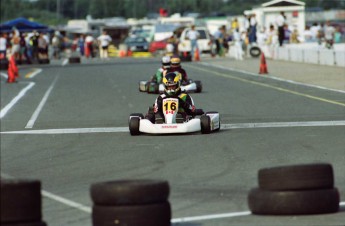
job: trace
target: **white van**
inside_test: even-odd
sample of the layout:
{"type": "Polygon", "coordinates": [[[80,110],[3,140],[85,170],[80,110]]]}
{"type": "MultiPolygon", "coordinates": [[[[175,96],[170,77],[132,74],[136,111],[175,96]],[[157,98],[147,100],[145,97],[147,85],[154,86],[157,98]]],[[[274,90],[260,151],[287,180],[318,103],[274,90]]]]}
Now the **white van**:
{"type": "MultiPolygon", "coordinates": [[[[195,30],[199,32],[200,35],[198,41],[197,41],[200,53],[210,53],[211,51],[212,44],[210,35],[206,27],[196,27],[195,30]]],[[[181,34],[180,39],[180,41],[178,45],[178,51],[181,53],[185,52],[189,52],[191,51],[191,47],[190,40],[187,39],[187,33],[189,32],[190,28],[185,28],[181,34]]]]}

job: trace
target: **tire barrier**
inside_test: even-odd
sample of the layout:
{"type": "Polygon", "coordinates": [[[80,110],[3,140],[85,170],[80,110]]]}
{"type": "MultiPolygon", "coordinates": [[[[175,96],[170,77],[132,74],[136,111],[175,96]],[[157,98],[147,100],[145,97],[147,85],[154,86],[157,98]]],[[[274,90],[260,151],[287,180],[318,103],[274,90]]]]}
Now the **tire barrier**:
{"type": "Polygon", "coordinates": [[[8,68],[8,66],[9,62],[7,58],[4,58],[0,59],[0,70],[7,70],[8,68]]]}
{"type": "Polygon", "coordinates": [[[93,202],[92,215],[92,222],[94,226],[116,225],[119,226],[153,226],[170,226],[171,214],[171,208],[168,199],[170,189],[167,181],[153,180],[122,180],[118,181],[113,181],[97,183],[91,185],[90,192],[91,198],[93,202]]]}
{"type": "Polygon", "coordinates": [[[254,46],[250,48],[249,52],[251,57],[258,58],[261,54],[261,50],[258,46],[254,46]]]}
{"type": "Polygon", "coordinates": [[[41,185],[40,181],[36,180],[28,180],[6,179],[1,179],[0,183],[1,189],[1,225],[22,226],[46,226],[46,223],[42,221],[42,210],[41,185]]]}
{"type": "Polygon", "coordinates": [[[71,64],[80,63],[81,61],[80,57],[69,57],[69,63],[71,64]]]}
{"type": "Polygon", "coordinates": [[[249,208],[253,214],[264,215],[292,215],[333,213],[339,211],[339,206],[340,198],[338,190],[334,186],[334,182],[333,169],[331,165],[326,163],[317,163],[315,164],[306,164],[276,167],[260,169],[258,173],[258,177],[259,187],[251,189],[248,195],[248,204],[249,208]]]}

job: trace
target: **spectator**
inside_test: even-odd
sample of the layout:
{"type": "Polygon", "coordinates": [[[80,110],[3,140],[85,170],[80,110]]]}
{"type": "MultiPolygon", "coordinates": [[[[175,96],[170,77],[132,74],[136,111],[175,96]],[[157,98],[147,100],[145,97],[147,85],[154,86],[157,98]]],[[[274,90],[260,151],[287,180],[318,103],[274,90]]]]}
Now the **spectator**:
{"type": "Polygon", "coordinates": [[[39,35],[37,31],[33,31],[33,34],[30,39],[30,42],[32,50],[32,59],[37,60],[38,60],[39,56],[38,43],[39,35]]]}
{"type": "Polygon", "coordinates": [[[275,55],[275,53],[276,48],[279,44],[279,39],[276,31],[273,25],[270,25],[269,29],[267,33],[267,43],[269,51],[269,54],[273,59],[275,55]]]}
{"type": "Polygon", "coordinates": [[[200,35],[198,31],[195,30],[195,25],[192,25],[191,27],[191,31],[190,29],[187,34],[187,38],[190,40],[191,44],[191,56],[193,61],[194,59],[194,52],[197,51],[198,51],[199,56],[200,54],[199,49],[197,41],[200,35]]]}
{"type": "Polygon", "coordinates": [[[242,60],[243,60],[243,55],[242,42],[243,42],[240,31],[238,30],[240,29],[235,29],[233,32],[234,47],[235,51],[235,59],[242,60]]]}
{"type": "Polygon", "coordinates": [[[85,41],[85,35],[80,35],[79,39],[78,40],[78,45],[81,57],[82,56],[84,56],[84,51],[85,47],[84,49],[85,41]]]}
{"type": "Polygon", "coordinates": [[[250,16],[249,23],[250,24],[248,37],[249,39],[249,43],[251,44],[256,42],[257,41],[257,37],[256,32],[257,34],[257,27],[256,29],[257,25],[256,14],[253,14],[250,16]]]}
{"type": "Polygon", "coordinates": [[[39,34],[38,43],[38,59],[46,59],[48,58],[47,47],[48,45],[43,33],[41,33],[39,34]]]}
{"type": "Polygon", "coordinates": [[[290,41],[291,31],[286,23],[284,26],[284,39],[283,43],[289,43],[290,41]]]}
{"type": "Polygon", "coordinates": [[[307,25],[305,28],[305,30],[303,32],[303,38],[304,42],[313,42],[313,36],[314,36],[311,30],[310,31],[310,26],[307,25]]]}
{"type": "Polygon", "coordinates": [[[20,38],[20,42],[19,63],[20,64],[22,63],[23,59],[24,58],[28,64],[31,64],[31,61],[29,56],[28,55],[28,50],[27,46],[28,46],[26,42],[26,38],[27,34],[23,33],[21,33],[20,38]]]}
{"type": "Polygon", "coordinates": [[[93,59],[94,57],[94,48],[93,50],[94,38],[89,34],[88,34],[85,39],[85,57],[89,58],[91,56],[93,59]]]}
{"type": "Polygon", "coordinates": [[[100,58],[108,58],[108,47],[110,43],[112,40],[112,38],[108,35],[106,31],[103,31],[101,35],[97,38],[99,47],[100,54],[100,58]]]}
{"type": "Polygon", "coordinates": [[[20,42],[19,31],[15,30],[12,32],[11,43],[11,54],[15,56],[14,57],[17,61],[19,58],[20,46],[20,42]]]}
{"type": "Polygon", "coordinates": [[[238,20],[239,19],[235,18],[234,19],[231,23],[231,30],[234,31],[235,29],[239,29],[239,25],[238,20]]]}
{"type": "Polygon", "coordinates": [[[326,45],[326,47],[330,49],[333,48],[334,38],[335,29],[332,25],[331,27],[330,21],[327,21],[325,26],[324,29],[324,34],[326,45]]]}
{"type": "Polygon", "coordinates": [[[310,26],[310,30],[312,35],[312,41],[315,42],[317,41],[317,36],[320,29],[320,27],[317,23],[313,23],[311,27],[310,26]]]}
{"type": "Polygon", "coordinates": [[[55,33],[52,39],[53,55],[54,58],[56,59],[60,59],[60,52],[61,44],[61,40],[60,36],[58,32],[55,32],[55,33]]]}
{"type": "Polygon", "coordinates": [[[335,29],[334,38],[334,43],[340,43],[342,38],[341,30],[339,26],[335,29]]]}
{"type": "Polygon", "coordinates": [[[7,52],[7,34],[5,33],[1,33],[0,38],[0,59],[6,58],[7,52]]]}
{"type": "Polygon", "coordinates": [[[224,39],[223,34],[223,30],[222,32],[223,27],[219,27],[219,29],[215,32],[213,36],[214,36],[214,38],[216,46],[216,54],[220,56],[222,55],[221,52],[222,51],[223,51],[222,47],[223,39],[224,39]]]}
{"type": "Polygon", "coordinates": [[[296,30],[295,28],[291,34],[290,39],[290,43],[300,43],[300,41],[299,34],[297,29],[296,30]]]}
{"type": "Polygon", "coordinates": [[[278,35],[279,45],[281,46],[283,45],[284,37],[284,26],[286,22],[286,17],[284,12],[282,12],[284,11],[280,12],[280,15],[276,17],[276,24],[278,28],[278,35]]]}

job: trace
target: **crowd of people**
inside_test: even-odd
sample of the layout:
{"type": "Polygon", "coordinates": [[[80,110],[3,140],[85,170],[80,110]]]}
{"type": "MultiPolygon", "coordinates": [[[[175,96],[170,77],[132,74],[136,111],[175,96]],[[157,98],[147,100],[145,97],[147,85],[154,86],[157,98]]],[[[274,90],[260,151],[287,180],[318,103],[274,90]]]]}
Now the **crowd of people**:
{"type": "Polygon", "coordinates": [[[323,45],[327,48],[332,49],[334,43],[338,43],[342,42],[343,36],[342,38],[341,28],[332,26],[330,21],[326,21],[326,23],[314,23],[305,27],[304,31],[300,33],[297,28],[289,23],[284,12],[281,12],[275,19],[274,23],[271,23],[268,28],[261,26],[259,27],[255,14],[245,15],[245,19],[240,22],[237,18],[234,18],[229,26],[223,25],[212,35],[215,46],[213,55],[224,56],[228,53],[230,48],[232,48],[233,56],[237,59],[241,60],[247,54],[249,46],[257,45],[261,48],[266,48],[269,52],[273,52],[275,48],[290,43],[307,43],[314,42],[323,45]]]}
{"type": "Polygon", "coordinates": [[[66,57],[70,51],[75,52],[87,58],[96,58],[97,46],[100,58],[108,58],[108,48],[111,43],[112,39],[105,30],[99,37],[95,38],[90,34],[82,34],[76,35],[72,38],[68,38],[57,31],[52,34],[37,31],[29,32],[20,32],[15,29],[11,33],[4,32],[0,34],[0,58],[3,59],[13,55],[18,64],[27,63],[27,64],[38,63],[45,59],[51,59],[49,58],[59,59],[62,57],[66,57]]]}
{"type": "Polygon", "coordinates": [[[50,41],[48,35],[44,33],[40,33],[34,30],[32,33],[22,33],[17,30],[14,30],[10,33],[1,33],[0,42],[0,50],[1,58],[5,58],[9,55],[13,55],[18,63],[20,64],[25,62],[29,64],[34,62],[38,62],[43,59],[49,59],[48,53],[48,49],[50,41]]]}

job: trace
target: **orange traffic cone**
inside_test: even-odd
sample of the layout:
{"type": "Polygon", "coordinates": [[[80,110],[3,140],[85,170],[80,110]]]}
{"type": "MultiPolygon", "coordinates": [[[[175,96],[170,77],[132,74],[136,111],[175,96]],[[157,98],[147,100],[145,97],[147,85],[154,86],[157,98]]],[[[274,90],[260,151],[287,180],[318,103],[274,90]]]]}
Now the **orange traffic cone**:
{"type": "Polygon", "coordinates": [[[261,54],[260,69],[259,74],[268,74],[267,66],[265,57],[264,53],[261,54]]]}
{"type": "Polygon", "coordinates": [[[197,47],[194,54],[195,56],[195,61],[200,61],[199,51],[197,47]]]}
{"type": "Polygon", "coordinates": [[[13,54],[10,58],[8,68],[8,77],[7,81],[8,83],[12,83],[16,82],[16,78],[18,78],[19,77],[18,68],[16,64],[16,61],[14,56],[13,54]]]}

